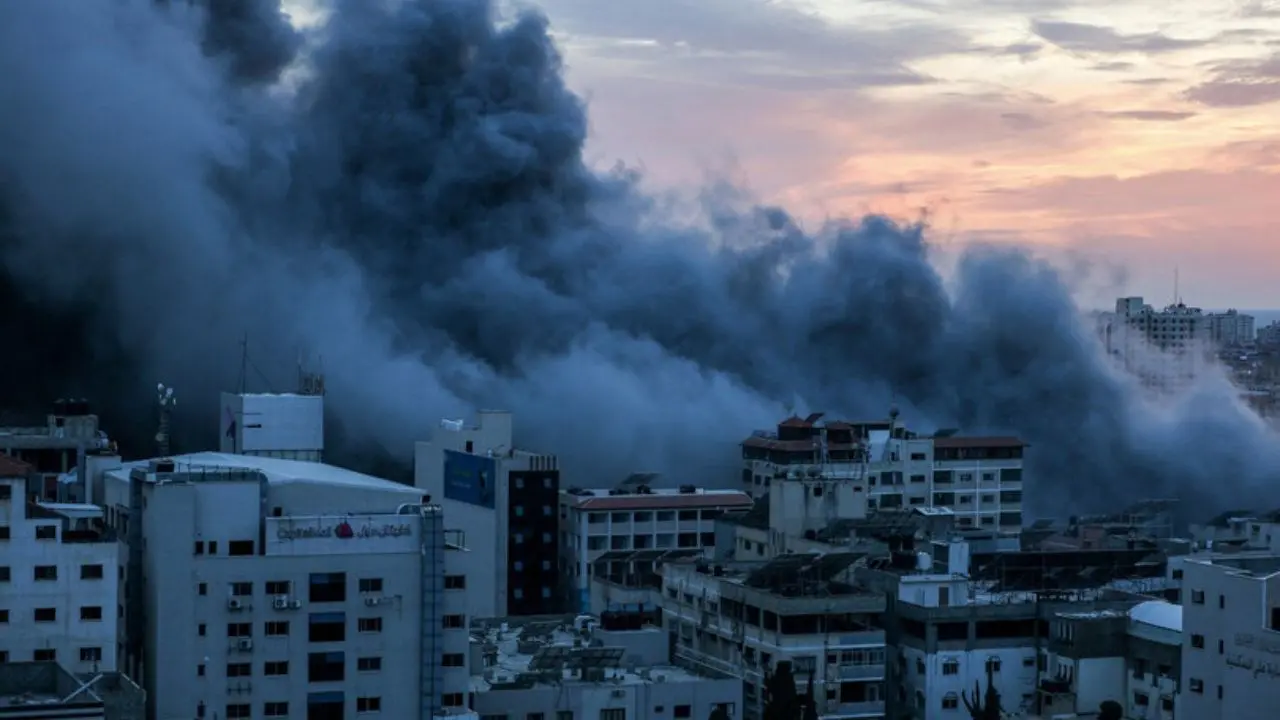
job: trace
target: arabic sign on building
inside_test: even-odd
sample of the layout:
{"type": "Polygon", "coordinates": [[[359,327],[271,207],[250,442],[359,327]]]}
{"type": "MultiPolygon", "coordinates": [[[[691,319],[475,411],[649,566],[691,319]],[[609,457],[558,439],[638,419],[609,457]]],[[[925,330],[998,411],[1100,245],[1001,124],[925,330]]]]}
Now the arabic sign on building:
{"type": "Polygon", "coordinates": [[[1234,640],[1234,646],[1245,651],[1231,653],[1226,656],[1225,663],[1228,667],[1237,668],[1251,673],[1255,679],[1265,676],[1273,679],[1280,678],[1280,640],[1257,636],[1247,633],[1236,633],[1234,640]]]}
{"type": "Polygon", "coordinates": [[[276,533],[278,539],[284,541],[324,538],[351,539],[383,538],[408,536],[412,534],[411,524],[400,522],[370,522],[354,524],[347,521],[332,523],[320,521],[315,524],[279,526],[276,533]]]}

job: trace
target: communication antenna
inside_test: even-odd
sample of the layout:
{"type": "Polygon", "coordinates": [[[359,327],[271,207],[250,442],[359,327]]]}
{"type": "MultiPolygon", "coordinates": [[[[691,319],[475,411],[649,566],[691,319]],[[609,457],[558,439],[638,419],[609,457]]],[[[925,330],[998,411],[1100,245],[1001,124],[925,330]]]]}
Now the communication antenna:
{"type": "Polygon", "coordinates": [[[1175,264],[1174,275],[1174,297],[1173,304],[1177,305],[1181,303],[1180,294],[1180,268],[1175,264]]]}
{"type": "Polygon", "coordinates": [[[157,443],[157,449],[160,457],[167,457],[170,453],[170,418],[172,408],[176,406],[177,400],[172,387],[168,387],[162,383],[157,383],[157,400],[159,419],[159,426],[155,439],[157,443]]]}

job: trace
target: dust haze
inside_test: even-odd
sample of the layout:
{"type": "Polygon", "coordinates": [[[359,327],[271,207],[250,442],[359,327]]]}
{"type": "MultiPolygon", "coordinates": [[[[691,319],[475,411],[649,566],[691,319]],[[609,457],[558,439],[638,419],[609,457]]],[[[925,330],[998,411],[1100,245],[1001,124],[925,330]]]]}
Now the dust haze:
{"type": "Polygon", "coordinates": [[[612,483],[631,470],[664,470],[670,482],[733,483],[740,439],[794,410],[879,418],[896,401],[913,427],[1017,433],[1030,442],[1028,503],[1033,510],[1096,509],[1147,496],[1174,496],[1198,510],[1272,504],[1280,453],[1273,438],[1215,376],[1175,401],[1156,403],[1110,365],[1071,299],[1071,288],[1053,267],[1009,246],[969,248],[945,284],[932,260],[927,227],[878,217],[850,218],[805,231],[783,209],[746,202],[742,193],[709,192],[699,217],[676,216],[641,189],[638,176],[624,168],[602,174],[583,163],[588,108],[566,86],[546,18],[530,12],[500,25],[484,0],[334,1],[327,25],[302,34],[271,1],[11,0],[0,7],[0,236],[0,321],[12,344],[0,369],[10,404],[45,402],[72,392],[93,399],[129,434],[158,380],[177,387],[187,410],[177,421],[194,447],[215,441],[217,393],[237,381],[240,338],[249,336],[257,390],[288,390],[299,351],[323,359],[332,410],[349,454],[380,447],[403,459],[443,416],[467,416],[475,406],[513,409],[521,444],[558,453],[577,485],[612,483]]]}

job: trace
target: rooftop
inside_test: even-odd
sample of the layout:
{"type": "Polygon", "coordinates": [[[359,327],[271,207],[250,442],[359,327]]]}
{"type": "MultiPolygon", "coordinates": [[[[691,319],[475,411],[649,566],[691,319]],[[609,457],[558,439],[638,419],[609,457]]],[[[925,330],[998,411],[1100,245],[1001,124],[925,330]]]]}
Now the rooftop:
{"type": "Polygon", "coordinates": [[[33,468],[30,464],[0,453],[0,477],[5,478],[24,478],[31,474],[33,468]]]}
{"type": "MultiPolygon", "coordinates": [[[[304,461],[213,452],[202,452],[172,457],[176,473],[200,473],[204,471],[257,471],[265,475],[269,484],[275,486],[296,485],[294,484],[371,490],[402,494],[409,498],[421,498],[423,493],[420,489],[327,464],[304,461]]],[[[115,472],[126,475],[132,469],[148,470],[153,460],[126,463],[115,472]]]]}
{"type": "Polygon", "coordinates": [[[89,677],[78,678],[54,662],[16,662],[0,664],[0,715],[26,717],[61,717],[73,707],[84,712],[94,706],[104,709],[106,718],[126,720],[142,720],[146,695],[136,684],[120,673],[102,673],[89,677]]]}
{"type": "Polygon", "coordinates": [[[718,490],[686,487],[665,489],[649,488],[633,491],[615,489],[581,489],[575,488],[561,491],[563,497],[572,498],[571,503],[576,509],[593,511],[660,509],[692,509],[707,508],[746,509],[751,507],[754,501],[747,493],[737,490],[718,490]]]}
{"type": "Polygon", "coordinates": [[[1137,604],[1129,612],[1129,617],[1134,622],[1178,632],[1182,632],[1183,624],[1183,606],[1163,601],[1153,600],[1137,604]]]}
{"type": "MultiPolygon", "coordinates": [[[[575,628],[575,621],[566,619],[527,623],[520,627],[502,626],[472,633],[472,642],[480,644],[485,667],[481,674],[473,674],[471,688],[473,692],[497,691],[574,683],[645,684],[653,682],[695,682],[707,679],[679,667],[664,665],[640,667],[638,657],[627,657],[625,648],[604,646],[587,631],[575,628]]],[[[658,628],[647,628],[636,632],[664,632],[658,628]]]]}

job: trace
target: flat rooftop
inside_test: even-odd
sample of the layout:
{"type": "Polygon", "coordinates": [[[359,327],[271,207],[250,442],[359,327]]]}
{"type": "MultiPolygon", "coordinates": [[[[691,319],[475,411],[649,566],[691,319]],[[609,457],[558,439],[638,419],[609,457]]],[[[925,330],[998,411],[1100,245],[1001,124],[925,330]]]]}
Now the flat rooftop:
{"type": "MultiPolygon", "coordinates": [[[[261,472],[271,486],[304,485],[368,490],[405,495],[406,500],[421,498],[424,494],[421,489],[327,464],[304,461],[214,452],[203,452],[169,457],[175,463],[175,472],[197,475],[203,472],[236,470],[261,472]]],[[[122,480],[127,479],[129,472],[135,468],[145,470],[150,468],[152,460],[125,463],[119,468],[107,472],[122,480]]]]}
{"type": "Polygon", "coordinates": [[[728,510],[749,509],[754,502],[750,495],[740,490],[729,490],[696,488],[691,491],[674,488],[656,488],[643,491],[620,491],[616,489],[574,489],[560,491],[562,498],[569,498],[572,506],[580,510],[593,511],[615,511],[662,509],[724,509],[728,510]]]}
{"type": "MultiPolygon", "coordinates": [[[[487,666],[482,673],[472,675],[471,688],[473,692],[561,685],[575,683],[597,683],[641,685],[656,682],[698,682],[709,679],[682,668],[668,665],[641,666],[620,647],[613,648],[600,646],[573,628],[572,622],[553,621],[531,622],[521,627],[496,628],[481,632],[473,632],[472,642],[481,644],[487,666]],[[583,669],[594,669],[603,672],[603,680],[583,680],[580,675],[583,669]]],[[[634,632],[665,632],[657,627],[634,632]]]]}
{"type": "Polygon", "coordinates": [[[1256,552],[1243,551],[1238,553],[1224,554],[1207,554],[1187,556],[1186,562],[1219,567],[1232,574],[1258,578],[1265,578],[1280,573],[1280,555],[1268,551],[1256,552]]]}

